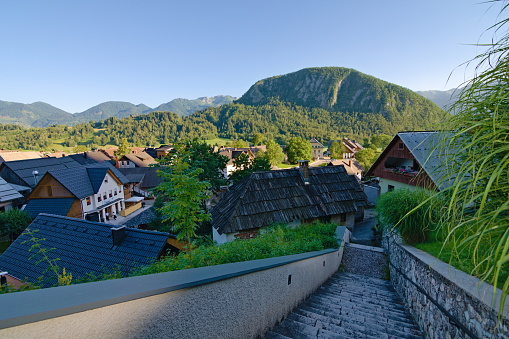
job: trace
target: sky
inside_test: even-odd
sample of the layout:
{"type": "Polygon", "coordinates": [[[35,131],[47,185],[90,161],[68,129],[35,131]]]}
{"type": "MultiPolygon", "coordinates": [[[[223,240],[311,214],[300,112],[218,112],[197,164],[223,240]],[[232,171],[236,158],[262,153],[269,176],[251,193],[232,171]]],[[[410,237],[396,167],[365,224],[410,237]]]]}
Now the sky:
{"type": "Polygon", "coordinates": [[[155,107],[176,98],[194,99],[205,96],[224,95],[241,96],[258,80],[311,67],[337,66],[351,68],[412,90],[447,90],[458,86],[472,75],[473,68],[461,66],[485,49],[474,44],[490,42],[493,35],[484,31],[497,21],[500,4],[491,5],[478,0],[393,0],[389,1],[367,0],[360,1],[344,0],[231,0],[178,1],[170,0],[94,0],[80,1],[0,0],[0,100],[25,103],[42,101],[71,113],[81,112],[104,101],[123,101],[155,107]]]}

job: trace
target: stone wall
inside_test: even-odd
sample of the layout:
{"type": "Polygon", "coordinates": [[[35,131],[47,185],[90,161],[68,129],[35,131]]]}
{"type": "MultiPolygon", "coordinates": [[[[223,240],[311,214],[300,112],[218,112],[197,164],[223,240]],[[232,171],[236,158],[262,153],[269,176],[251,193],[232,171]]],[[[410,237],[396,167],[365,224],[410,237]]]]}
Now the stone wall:
{"type": "Polygon", "coordinates": [[[394,235],[390,236],[386,234],[383,239],[383,245],[386,250],[391,263],[390,267],[391,281],[398,292],[402,297],[428,338],[444,339],[451,338],[468,338],[472,337],[458,327],[453,325],[451,320],[424,294],[426,293],[469,330],[475,336],[482,338],[509,338],[509,301],[505,305],[505,310],[500,321],[497,321],[497,312],[502,291],[498,290],[496,296],[493,295],[493,287],[439,260],[427,253],[413,247],[401,244],[401,240],[394,235]],[[402,276],[404,275],[423,289],[423,291],[402,276]]]}

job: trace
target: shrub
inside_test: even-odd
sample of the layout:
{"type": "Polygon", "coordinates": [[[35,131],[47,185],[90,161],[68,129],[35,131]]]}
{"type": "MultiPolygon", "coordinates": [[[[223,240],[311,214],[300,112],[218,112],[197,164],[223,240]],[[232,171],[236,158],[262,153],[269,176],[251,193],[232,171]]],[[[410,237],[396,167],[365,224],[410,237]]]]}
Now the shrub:
{"type": "Polygon", "coordinates": [[[140,270],[138,274],[148,274],[193,268],[274,257],[339,247],[335,238],[335,230],[338,225],[330,224],[315,223],[294,228],[290,228],[283,225],[278,225],[265,229],[257,238],[249,239],[238,239],[234,241],[219,245],[202,246],[186,252],[182,252],[177,256],[166,257],[140,270]]]}
{"type": "Polygon", "coordinates": [[[424,242],[428,240],[429,233],[433,228],[438,219],[439,214],[438,209],[439,204],[432,197],[435,193],[422,189],[413,190],[407,189],[400,189],[382,194],[378,199],[376,208],[379,220],[383,227],[396,229],[408,244],[424,242]]]}

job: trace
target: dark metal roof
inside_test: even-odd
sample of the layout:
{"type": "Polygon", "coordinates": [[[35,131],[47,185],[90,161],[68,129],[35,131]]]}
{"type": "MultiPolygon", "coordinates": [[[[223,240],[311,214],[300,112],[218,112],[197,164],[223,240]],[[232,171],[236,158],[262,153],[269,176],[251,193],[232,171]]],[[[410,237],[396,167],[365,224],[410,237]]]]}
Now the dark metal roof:
{"type": "Polygon", "coordinates": [[[93,160],[95,159],[88,158],[82,153],[78,153],[80,154],[72,154],[68,156],[76,161],[81,164],[84,165],[94,164],[98,162],[99,161],[93,160]]]}
{"type": "Polygon", "coordinates": [[[27,204],[23,210],[29,214],[31,218],[35,218],[41,213],[45,213],[63,216],[67,215],[75,199],[71,198],[47,198],[43,199],[33,199],[29,200],[27,204]]]}
{"type": "Polygon", "coordinates": [[[157,167],[138,167],[134,168],[123,168],[117,169],[128,178],[129,182],[136,183],[140,183],[140,188],[146,189],[155,187],[159,185],[163,181],[161,177],[156,172],[161,168],[157,167]]]}
{"type": "Polygon", "coordinates": [[[60,216],[45,214],[40,214],[27,229],[32,235],[25,231],[0,257],[0,270],[8,272],[11,276],[47,287],[54,285],[57,279],[48,270],[49,264],[44,260],[37,264],[41,258],[36,251],[30,249],[33,244],[32,237],[38,238],[41,248],[47,249],[46,254],[50,260],[58,260],[54,263],[61,268],[65,268],[67,273],[73,274],[73,282],[90,274],[99,275],[116,271],[125,272],[127,264],[129,271],[133,268],[150,264],[159,256],[169,235],[167,233],[126,228],[126,237],[119,246],[113,246],[111,225],[60,216]],[[44,277],[43,281],[39,281],[39,277],[44,277]]]}
{"type": "Polygon", "coordinates": [[[357,207],[366,205],[366,196],[355,178],[347,174],[343,166],[309,167],[309,185],[305,184],[299,169],[291,169],[253,173],[231,187],[220,202],[211,210],[212,218],[212,224],[220,234],[267,226],[274,223],[289,223],[295,220],[303,220],[358,211],[357,207]]]}
{"type": "Polygon", "coordinates": [[[128,220],[124,223],[124,225],[130,227],[134,227],[139,225],[146,224],[150,223],[152,220],[156,218],[155,209],[152,207],[143,211],[134,217],[128,220]]]}
{"type": "Polygon", "coordinates": [[[108,171],[110,171],[124,184],[129,182],[127,178],[114,167],[110,163],[97,163],[92,165],[80,166],[76,168],[51,171],[48,173],[52,176],[71,192],[75,196],[80,199],[90,196],[97,193],[108,171]]]}
{"type": "Polygon", "coordinates": [[[14,200],[23,197],[11,184],[7,183],[4,179],[0,177],[0,202],[5,202],[14,200]]]}
{"type": "Polygon", "coordinates": [[[72,158],[67,157],[54,158],[50,157],[48,158],[43,158],[12,161],[5,162],[0,166],[4,166],[10,169],[25,182],[27,186],[34,187],[36,183],[33,171],[38,171],[37,180],[38,182],[48,171],[79,167],[83,166],[72,158]]]}

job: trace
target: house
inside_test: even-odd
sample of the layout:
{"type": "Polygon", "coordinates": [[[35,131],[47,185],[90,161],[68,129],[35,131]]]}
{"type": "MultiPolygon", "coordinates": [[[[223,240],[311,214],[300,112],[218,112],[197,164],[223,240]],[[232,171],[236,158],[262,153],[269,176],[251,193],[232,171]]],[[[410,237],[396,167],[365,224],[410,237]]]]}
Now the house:
{"type": "Polygon", "coordinates": [[[25,209],[33,218],[39,214],[49,212],[59,215],[97,221],[109,219],[106,217],[116,214],[120,214],[126,207],[124,189],[124,185],[128,184],[128,179],[114,167],[107,163],[101,163],[93,165],[83,166],[73,168],[49,171],[44,175],[30,194],[25,209]]]}
{"type": "Polygon", "coordinates": [[[129,190],[137,194],[146,197],[152,196],[150,190],[156,187],[163,181],[162,177],[158,176],[157,172],[159,168],[157,167],[137,167],[133,168],[119,168],[118,170],[127,177],[130,186],[129,190]]]}
{"type": "Polygon", "coordinates": [[[316,159],[323,158],[324,146],[323,144],[319,142],[316,138],[313,138],[308,141],[311,143],[312,147],[312,158],[316,159]]]}
{"type": "Polygon", "coordinates": [[[393,139],[367,172],[364,176],[373,176],[378,178],[381,190],[380,193],[384,193],[396,189],[403,188],[414,189],[418,187],[435,190],[442,189],[447,185],[445,178],[444,163],[445,159],[436,146],[440,141],[438,132],[431,132],[400,132],[393,139]]]}
{"type": "Polygon", "coordinates": [[[126,276],[136,268],[147,265],[166,253],[169,234],[167,233],[127,228],[123,226],[114,228],[107,224],[47,214],[40,214],[0,257],[0,271],[7,272],[7,281],[19,287],[24,281],[46,287],[54,286],[57,282],[57,278],[50,270],[49,259],[61,269],[65,268],[67,274],[72,274],[72,280],[75,281],[91,275],[96,276],[118,272],[126,276]],[[48,260],[43,259],[43,254],[31,248],[37,242],[40,249],[45,249],[44,254],[48,260]]]}
{"type": "Polygon", "coordinates": [[[363,149],[363,148],[359,143],[354,140],[350,140],[350,139],[345,137],[341,140],[333,140],[329,141],[328,147],[329,151],[331,147],[333,142],[336,141],[341,144],[345,147],[347,152],[342,155],[343,159],[351,159],[355,158],[355,154],[359,151],[363,149]]]}
{"type": "Polygon", "coordinates": [[[155,165],[159,163],[156,160],[146,152],[139,152],[137,153],[127,154],[121,157],[117,162],[117,168],[127,168],[144,167],[148,167],[151,165],[155,165]]]}
{"type": "Polygon", "coordinates": [[[363,209],[367,202],[366,197],[356,179],[348,174],[343,166],[308,167],[308,161],[301,161],[299,168],[260,172],[254,172],[231,187],[221,200],[211,209],[213,233],[214,240],[219,243],[231,241],[237,238],[248,238],[256,235],[259,229],[277,223],[285,223],[289,225],[296,225],[308,223],[315,221],[330,221],[353,228],[355,221],[356,213],[363,214],[363,209]]]}
{"type": "Polygon", "coordinates": [[[23,200],[23,196],[12,186],[8,183],[2,178],[0,176],[0,212],[4,212],[21,205],[21,201],[23,200]]]}
{"type": "Polygon", "coordinates": [[[352,175],[356,177],[359,183],[362,179],[362,173],[364,169],[357,160],[350,158],[348,159],[334,160],[329,162],[326,166],[337,166],[342,165],[345,169],[349,175],[352,175]]]}
{"type": "Polygon", "coordinates": [[[0,165],[0,176],[5,179],[8,183],[33,188],[39,180],[43,177],[45,173],[51,170],[55,170],[82,167],[81,164],[70,157],[62,157],[58,158],[42,158],[22,160],[12,161],[6,161],[0,165]]]}
{"type": "Polygon", "coordinates": [[[156,154],[156,158],[158,158],[159,159],[164,157],[173,151],[174,148],[173,148],[172,144],[168,144],[170,145],[161,145],[159,148],[155,149],[156,154]]]}
{"type": "Polygon", "coordinates": [[[76,154],[72,154],[68,156],[72,158],[81,164],[90,164],[100,162],[110,162],[111,160],[107,155],[102,152],[98,151],[87,151],[87,152],[76,154]]]}

